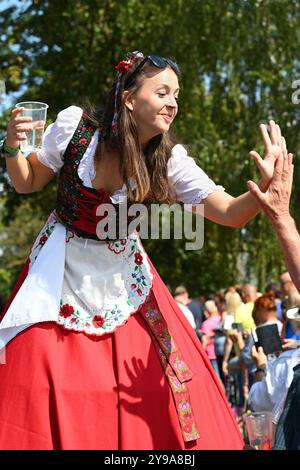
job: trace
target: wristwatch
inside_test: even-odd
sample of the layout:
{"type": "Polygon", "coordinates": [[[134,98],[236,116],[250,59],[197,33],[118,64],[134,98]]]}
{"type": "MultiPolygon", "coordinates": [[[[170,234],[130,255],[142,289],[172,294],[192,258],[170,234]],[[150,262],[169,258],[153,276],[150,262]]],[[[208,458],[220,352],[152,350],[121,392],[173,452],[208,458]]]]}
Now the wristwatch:
{"type": "Polygon", "coordinates": [[[8,147],[10,146],[6,145],[5,139],[0,142],[0,158],[12,158],[16,157],[20,150],[20,146],[16,148],[8,147]]]}

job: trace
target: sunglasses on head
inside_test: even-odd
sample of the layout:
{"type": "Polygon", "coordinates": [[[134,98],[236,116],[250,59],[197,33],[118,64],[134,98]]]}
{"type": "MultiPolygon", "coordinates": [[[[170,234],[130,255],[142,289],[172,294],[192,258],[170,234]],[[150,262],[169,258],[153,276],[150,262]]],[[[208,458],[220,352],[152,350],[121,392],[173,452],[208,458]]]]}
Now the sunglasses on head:
{"type": "Polygon", "coordinates": [[[144,58],[132,73],[129,78],[128,81],[127,86],[131,83],[132,83],[133,79],[142,68],[148,60],[149,61],[150,61],[152,65],[158,68],[165,68],[169,66],[174,70],[177,75],[180,75],[180,70],[178,65],[174,62],[169,59],[154,55],[149,55],[144,58]]]}

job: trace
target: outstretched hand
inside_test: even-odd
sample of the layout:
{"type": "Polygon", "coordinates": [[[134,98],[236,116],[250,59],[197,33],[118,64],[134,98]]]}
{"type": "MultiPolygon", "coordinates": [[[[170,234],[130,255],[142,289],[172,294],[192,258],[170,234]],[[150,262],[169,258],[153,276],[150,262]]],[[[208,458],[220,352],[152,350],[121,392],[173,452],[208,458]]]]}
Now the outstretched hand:
{"type": "Polygon", "coordinates": [[[261,157],[257,151],[253,150],[249,153],[255,161],[260,172],[262,177],[262,185],[268,185],[272,178],[274,173],[274,169],[277,159],[282,152],[286,151],[286,143],[284,138],[281,134],[280,126],[270,119],[269,123],[270,131],[270,135],[264,124],[260,124],[260,129],[264,146],[264,158],[261,157]]]}
{"type": "Polygon", "coordinates": [[[286,146],[281,153],[280,151],[275,164],[274,175],[268,188],[265,193],[260,190],[257,184],[252,181],[248,181],[247,185],[250,192],[256,199],[261,208],[272,222],[276,222],[278,218],[290,217],[289,209],[289,205],[291,193],[293,177],[293,155],[287,152],[286,146]]]}

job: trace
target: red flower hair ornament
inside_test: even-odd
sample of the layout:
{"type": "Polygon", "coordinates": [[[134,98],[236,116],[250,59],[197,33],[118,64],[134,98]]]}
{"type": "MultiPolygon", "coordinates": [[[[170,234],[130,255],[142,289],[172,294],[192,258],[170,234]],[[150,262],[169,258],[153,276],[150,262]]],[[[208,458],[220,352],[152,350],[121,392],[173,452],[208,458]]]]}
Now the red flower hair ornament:
{"type": "Polygon", "coordinates": [[[118,63],[115,67],[115,68],[121,76],[122,75],[126,74],[130,68],[131,68],[133,63],[136,58],[144,57],[143,53],[138,51],[134,51],[132,52],[128,52],[125,56],[125,58],[118,63]]]}
{"type": "Polygon", "coordinates": [[[119,62],[115,67],[117,71],[117,81],[115,90],[115,94],[114,113],[112,121],[112,132],[115,136],[117,133],[117,122],[118,118],[117,105],[117,97],[119,92],[120,86],[121,77],[127,73],[132,66],[135,59],[144,57],[143,53],[139,51],[133,51],[126,54],[124,59],[119,62]]]}

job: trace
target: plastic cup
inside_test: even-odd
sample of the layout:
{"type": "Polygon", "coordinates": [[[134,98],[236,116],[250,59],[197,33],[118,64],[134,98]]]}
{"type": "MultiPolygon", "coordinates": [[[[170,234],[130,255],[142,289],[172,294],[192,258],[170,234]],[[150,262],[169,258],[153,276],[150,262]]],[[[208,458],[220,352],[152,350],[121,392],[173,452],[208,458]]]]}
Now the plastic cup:
{"type": "Polygon", "coordinates": [[[24,132],[25,137],[26,135],[26,140],[20,142],[20,147],[22,152],[26,153],[31,152],[42,147],[42,141],[45,125],[46,120],[47,110],[49,106],[45,103],[33,101],[28,101],[24,102],[16,103],[15,107],[18,108],[22,107],[25,110],[19,116],[28,116],[32,117],[32,123],[33,130],[28,132],[24,132]]]}
{"type": "Polygon", "coordinates": [[[273,428],[272,421],[272,412],[254,412],[249,414],[245,414],[244,417],[249,443],[254,449],[259,450],[272,450],[272,432],[273,428]]]}

